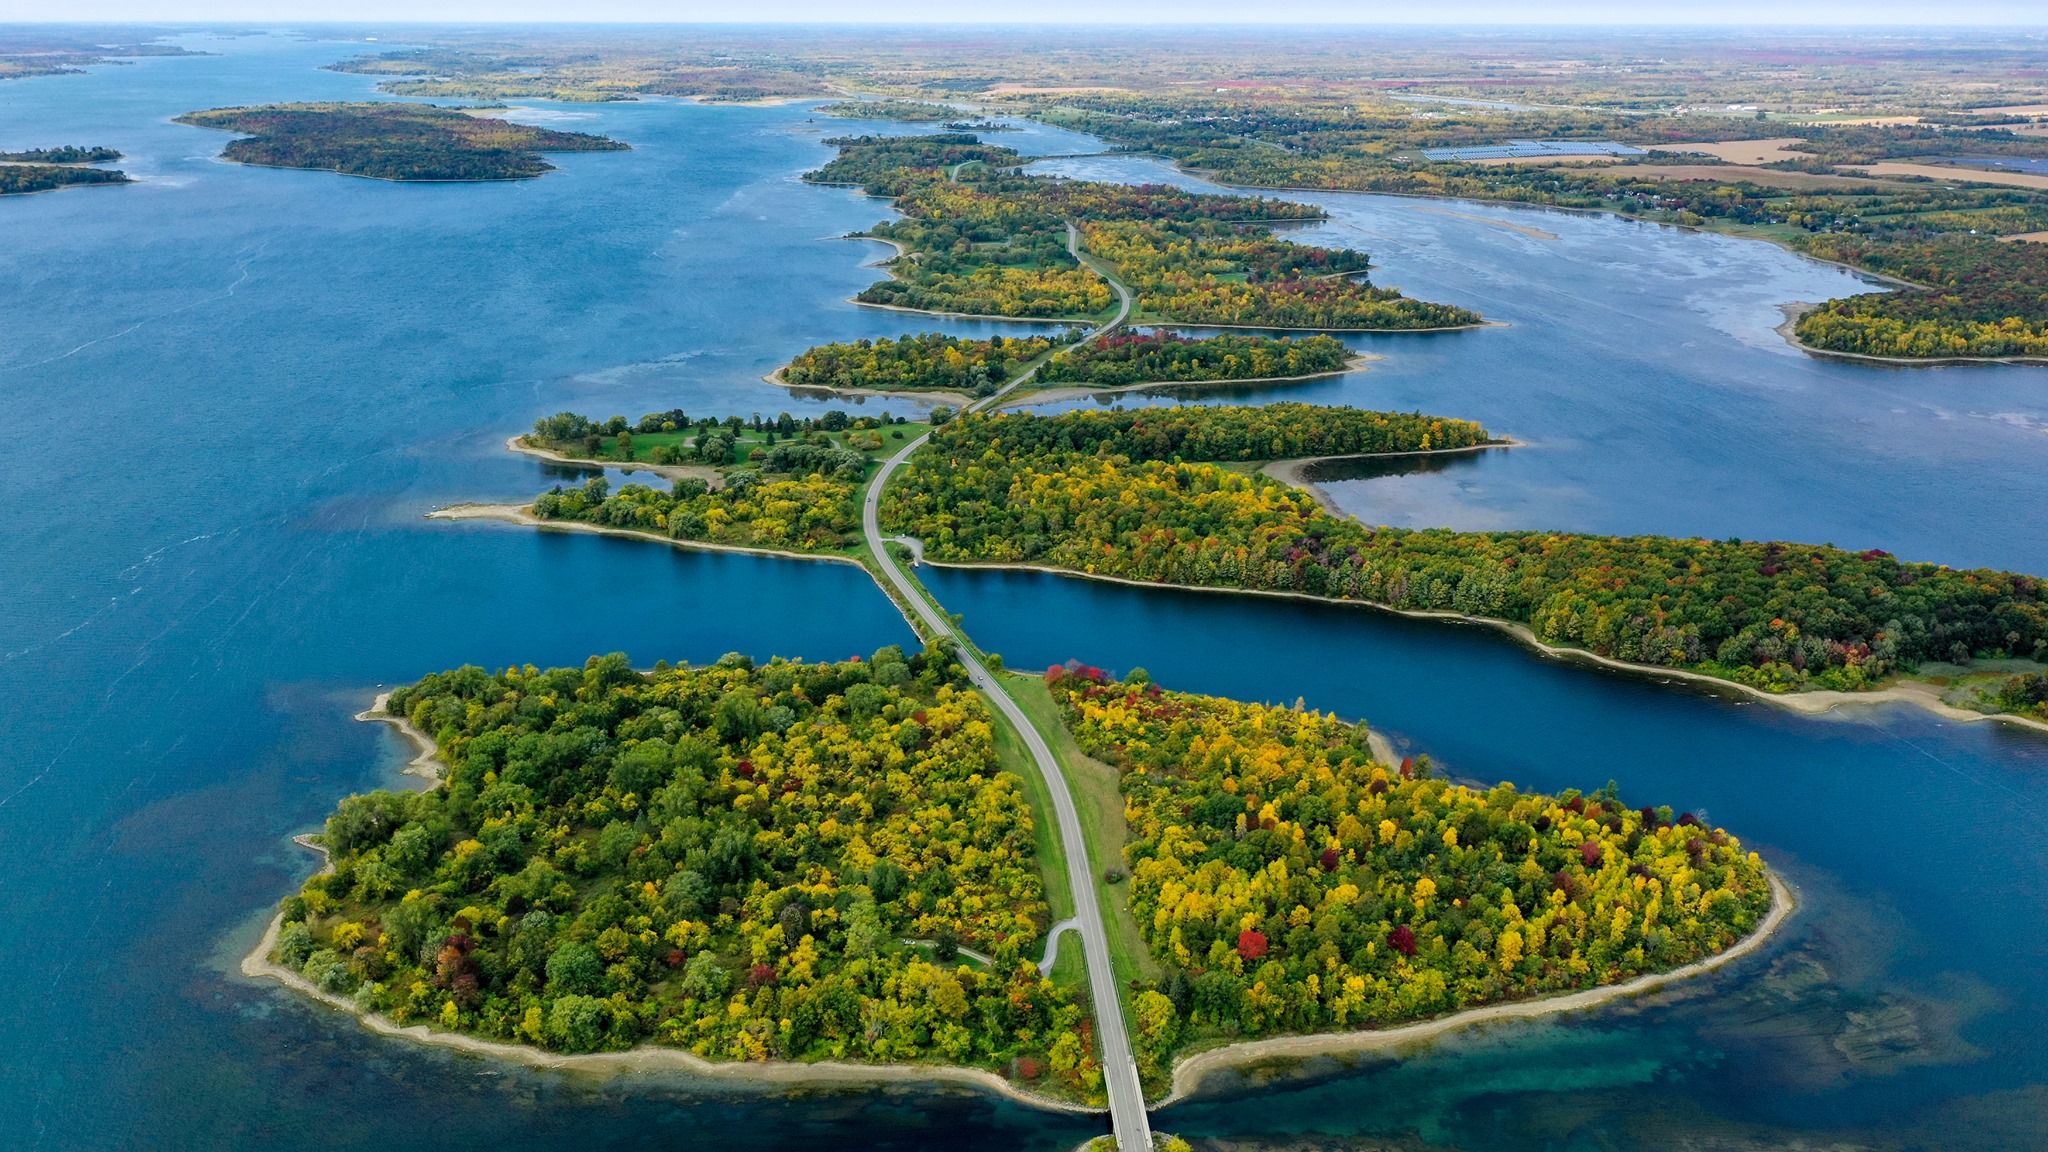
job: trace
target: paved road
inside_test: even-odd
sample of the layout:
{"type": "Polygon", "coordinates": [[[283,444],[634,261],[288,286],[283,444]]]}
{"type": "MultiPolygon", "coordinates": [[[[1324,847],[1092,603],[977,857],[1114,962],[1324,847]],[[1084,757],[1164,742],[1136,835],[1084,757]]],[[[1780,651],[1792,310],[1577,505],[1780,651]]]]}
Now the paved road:
{"type": "MultiPolygon", "coordinates": [[[[1090,861],[1076,806],[1057,761],[1043,735],[988,668],[962,643],[958,655],[972,682],[994,703],[1024,739],[1050,794],[1067,862],[1076,911],[1075,926],[1081,935],[1113,1128],[1120,1152],[1152,1152],[1152,1139],[1140,1081],[1130,1046],[1098,896],[1098,878],[1090,861]]],[[[889,551],[879,525],[879,500],[893,472],[930,437],[928,432],[909,443],[881,466],[864,495],[863,527],[878,568],[930,634],[964,641],[957,629],[903,570],[889,551]]],[[[1132,308],[1132,297],[1124,286],[1107,277],[1122,302],[1117,315],[1088,334],[1091,340],[1121,325],[1132,308]]],[[[990,407],[1035,375],[1035,367],[970,409],[990,407]]],[[[1069,223],[1069,248],[1078,260],[1078,231],[1069,223]]]]}

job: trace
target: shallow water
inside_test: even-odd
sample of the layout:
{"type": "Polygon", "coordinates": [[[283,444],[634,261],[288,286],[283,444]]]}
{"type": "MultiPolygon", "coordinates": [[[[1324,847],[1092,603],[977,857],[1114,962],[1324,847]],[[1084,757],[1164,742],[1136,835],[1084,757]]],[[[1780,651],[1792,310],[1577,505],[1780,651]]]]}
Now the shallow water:
{"type": "MultiPolygon", "coordinates": [[[[218,164],[223,135],[167,122],[187,109],[268,100],[362,98],[370,80],[316,70],[352,46],[259,36],[193,42],[216,53],[0,84],[0,144],[108,143],[144,185],[0,200],[0,386],[13,434],[0,441],[0,692],[0,1116],[0,1148],[526,1147],[666,1143],[740,1147],[1070,1147],[1102,1125],[928,1087],[766,1096],[654,1079],[592,1084],[383,1041],[273,988],[228,975],[276,900],[314,865],[287,837],[315,826],[342,794],[394,781],[405,752],[388,730],[349,721],[378,687],[456,664],[573,663],[596,651],[706,661],[730,649],[834,659],[910,638],[886,600],[851,566],[684,553],[632,542],[420,520],[453,500],[526,498],[561,472],[502,451],[502,439],[544,413],[822,411],[757,378],[812,342],[900,333],[913,321],[844,302],[874,278],[876,247],[827,240],[885,215],[879,201],[795,181],[844,127],[795,108],[713,108],[666,100],[591,108],[525,102],[513,116],[619,135],[635,152],[557,157],[562,171],[515,185],[408,185],[218,164]]],[[[932,585],[1016,666],[1077,656],[1196,689],[1293,700],[1365,717],[1464,775],[1546,788],[1620,781],[1627,796],[1706,809],[1781,864],[1809,901],[1779,946],[1684,994],[1564,1021],[1460,1036],[1403,1063],[1312,1067],[1248,1096],[1229,1082],[1160,1116],[1161,1128],[1228,1137],[1392,1140],[1478,1148],[1642,1147],[1810,1132],[1888,1146],[2020,1147],[2048,1066],[2043,1050],[2043,741],[1890,711],[1819,721],[1537,660],[1490,634],[1336,608],[1115,588],[1047,577],[933,572],[932,585]]],[[[1533,446],[1329,487],[1370,520],[1829,538],[1934,559],[2048,570],[2039,530],[2046,372],[2039,369],[1889,371],[1805,360],[1776,341],[1777,302],[1844,291],[1847,276],[1766,247],[1593,217],[1368,197],[1332,197],[1327,237],[1371,248],[1384,281],[1509,320],[1513,328],[1355,341],[1387,360],[1284,395],[1475,416],[1533,446]],[[1547,230],[1547,242],[1433,207],[1547,230]]],[[[1032,155],[1091,150],[1086,138],[1039,129],[1000,137],[1032,155]]],[[[1120,157],[1056,164],[1151,179],[1164,173],[1120,157]]]]}

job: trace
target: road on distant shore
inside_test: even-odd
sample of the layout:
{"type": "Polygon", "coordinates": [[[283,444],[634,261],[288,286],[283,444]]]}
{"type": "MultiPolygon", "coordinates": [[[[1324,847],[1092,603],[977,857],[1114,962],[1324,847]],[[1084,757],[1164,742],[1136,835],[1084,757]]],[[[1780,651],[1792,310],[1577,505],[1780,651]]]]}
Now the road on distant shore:
{"type": "MultiPolygon", "coordinates": [[[[930,438],[927,431],[884,462],[864,493],[863,530],[881,575],[892,585],[907,617],[913,613],[930,635],[953,638],[959,645],[958,658],[972,682],[995,704],[1024,740],[1044,780],[1055,811],[1057,829],[1063,845],[1088,974],[1099,1048],[1115,1138],[1120,1152],[1151,1152],[1152,1140],[1143,1092],[1130,1044],[1100,906],[1098,878],[1091,863],[1074,800],[1058,762],[1044,736],[930,596],[904,571],[889,550],[879,524],[879,500],[893,472],[930,438]]],[[[1132,309],[1132,295],[1122,284],[1105,275],[1121,301],[1117,314],[1089,332],[1088,339],[1095,339],[1122,325],[1132,309]]],[[[999,391],[969,406],[968,412],[988,408],[1036,375],[1036,364],[999,391]]],[[[1078,249],[1078,230],[1069,223],[1068,251],[1086,266],[1078,249]]]]}

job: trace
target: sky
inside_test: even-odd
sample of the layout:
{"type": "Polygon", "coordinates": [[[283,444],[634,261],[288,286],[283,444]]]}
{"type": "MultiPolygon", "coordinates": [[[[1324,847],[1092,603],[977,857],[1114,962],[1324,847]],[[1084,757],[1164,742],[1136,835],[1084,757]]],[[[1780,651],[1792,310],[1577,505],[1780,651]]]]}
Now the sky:
{"type": "Polygon", "coordinates": [[[85,21],[261,21],[623,22],[1100,23],[1322,23],[1915,25],[2048,25],[2048,3],[2041,0],[1948,0],[1935,6],[1923,0],[1731,0],[1713,5],[1657,3],[1652,0],[1441,0],[1420,4],[1407,0],[1131,0],[1106,5],[1099,0],[883,0],[681,0],[0,0],[0,22],[85,21]]]}

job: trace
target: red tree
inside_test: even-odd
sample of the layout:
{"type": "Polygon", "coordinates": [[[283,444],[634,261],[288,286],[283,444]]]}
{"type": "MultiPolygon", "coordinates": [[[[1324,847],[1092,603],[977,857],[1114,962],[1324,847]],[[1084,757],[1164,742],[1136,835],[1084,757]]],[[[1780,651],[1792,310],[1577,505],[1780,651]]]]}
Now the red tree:
{"type": "Polygon", "coordinates": [[[1255,930],[1248,929],[1241,932],[1237,944],[1237,950],[1241,957],[1248,961],[1258,959],[1268,952],[1268,942],[1265,935],[1255,930]]]}

